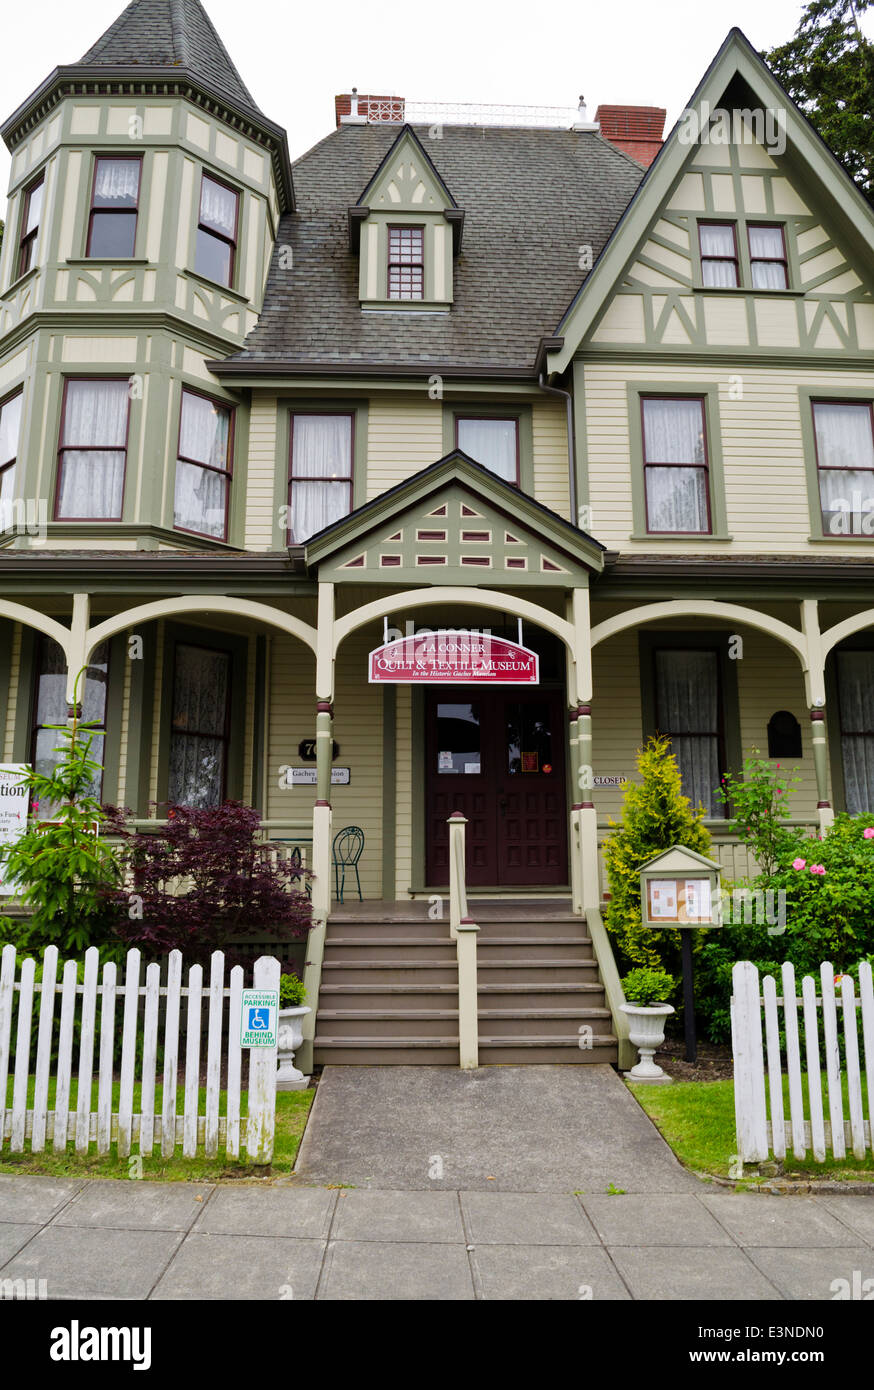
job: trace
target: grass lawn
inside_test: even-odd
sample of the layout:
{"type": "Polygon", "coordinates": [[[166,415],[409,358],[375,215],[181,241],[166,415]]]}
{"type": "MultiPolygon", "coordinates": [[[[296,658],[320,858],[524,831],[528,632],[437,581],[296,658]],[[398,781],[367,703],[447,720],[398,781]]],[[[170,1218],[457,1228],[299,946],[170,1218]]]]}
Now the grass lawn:
{"type": "MultiPolygon", "coordinates": [[[[692,1171],[727,1177],[736,1148],[733,1080],[702,1082],[675,1081],[670,1085],[653,1085],[629,1083],[629,1088],[683,1164],[692,1171]]],[[[870,1154],[862,1161],[851,1156],[841,1161],[829,1159],[824,1163],[815,1162],[809,1151],[807,1159],[799,1160],[789,1151],[783,1163],[783,1176],[787,1179],[856,1179],[874,1181],[874,1158],[870,1154]]],[[[788,1081],[784,1077],[784,1108],[788,1119],[788,1081]]],[[[752,1184],[773,1179],[773,1170],[767,1177],[750,1177],[752,1184]]],[[[849,1115],[844,1090],[844,1115],[849,1115]]],[[[823,1078],[824,1105],[827,1119],[827,1105],[823,1078]]]]}
{"type": "MultiPolygon", "coordinates": [[[[41,1153],[31,1154],[28,1139],[23,1153],[11,1154],[6,1143],[0,1153],[0,1174],[21,1173],[62,1177],[129,1178],[136,1176],[148,1180],[179,1181],[210,1181],[288,1174],[293,1166],[315,1092],[310,1089],[302,1092],[281,1092],[277,1094],[274,1158],[270,1168],[249,1165],[245,1155],[245,1119],[241,1126],[241,1160],[229,1160],[220,1145],[217,1158],[209,1159],[201,1155],[192,1159],[182,1158],[180,1144],[173,1159],[163,1159],[158,1144],[151,1154],[142,1156],[142,1172],[138,1167],[138,1142],[134,1141],[131,1158],[119,1158],[114,1144],[108,1157],[98,1157],[94,1142],[87,1157],[77,1157],[69,1140],[65,1154],[57,1154],[49,1147],[41,1153]]],[[[156,1087],[156,1115],[161,1113],[162,1085],[156,1087]]],[[[140,1087],[138,1083],[134,1089],[134,1113],[140,1109],[140,1087]]],[[[181,1087],[177,1094],[177,1114],[184,1113],[181,1087]]],[[[118,1086],[113,1086],[113,1111],[118,1111],[118,1086]]],[[[92,1110],[97,1108],[97,1082],[92,1087],[92,1110]]],[[[75,1110],[76,1085],[74,1080],[69,1109],[75,1110]]],[[[50,1081],[49,1110],[54,1104],[54,1081],[50,1081]]],[[[205,1110],[205,1089],[200,1090],[200,1114],[205,1110]]],[[[241,1111],[245,1114],[248,1096],[241,1094],[241,1111]]],[[[224,1115],[226,1098],[223,1092],[220,1098],[220,1113],[224,1115]]],[[[11,1106],[11,1080],[6,1103],[11,1106]]],[[[31,1106],[33,1079],[28,1101],[31,1106]]]]}

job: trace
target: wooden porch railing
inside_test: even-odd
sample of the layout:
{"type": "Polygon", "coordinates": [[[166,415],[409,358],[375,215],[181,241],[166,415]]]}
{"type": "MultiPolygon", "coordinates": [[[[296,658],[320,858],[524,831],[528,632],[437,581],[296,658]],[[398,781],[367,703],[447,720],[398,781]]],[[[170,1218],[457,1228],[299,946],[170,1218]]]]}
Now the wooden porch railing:
{"type": "Polygon", "coordinates": [[[469,917],[466,891],[465,840],[467,820],[459,811],[448,818],[449,837],[450,893],[450,936],[456,940],[458,975],[459,1062],[461,1070],[478,1068],[478,998],[477,975],[477,934],[480,927],[469,917]]]}

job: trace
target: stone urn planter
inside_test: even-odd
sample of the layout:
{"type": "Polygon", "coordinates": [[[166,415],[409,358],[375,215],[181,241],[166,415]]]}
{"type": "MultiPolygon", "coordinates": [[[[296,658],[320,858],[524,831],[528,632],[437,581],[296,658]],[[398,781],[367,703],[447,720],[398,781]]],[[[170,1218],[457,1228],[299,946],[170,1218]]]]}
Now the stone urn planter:
{"type": "Polygon", "coordinates": [[[278,1014],[278,1064],[276,1082],[276,1091],[293,1091],[306,1089],[309,1081],[294,1065],[294,1055],[303,1040],[302,1023],[304,1016],[311,1012],[310,1007],[305,1005],[280,1008],[278,1014]]]}
{"type": "Polygon", "coordinates": [[[639,1061],[626,1075],[636,1082],[669,1083],[672,1079],[653,1060],[654,1054],[663,1042],[666,1017],[676,1012],[670,1004],[643,1005],[628,1001],[620,1006],[629,1019],[629,1034],[631,1042],[639,1049],[639,1061]]]}

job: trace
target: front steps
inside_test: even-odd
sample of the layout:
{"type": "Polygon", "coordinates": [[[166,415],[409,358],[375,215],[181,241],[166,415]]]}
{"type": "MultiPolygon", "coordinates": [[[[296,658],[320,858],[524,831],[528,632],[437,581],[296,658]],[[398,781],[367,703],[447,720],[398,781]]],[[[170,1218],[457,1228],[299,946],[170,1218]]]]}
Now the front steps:
{"type": "MultiPolygon", "coordinates": [[[[314,1045],[315,1065],[458,1065],[457,952],[446,921],[429,921],[423,904],[383,904],[340,907],[328,922],[314,1045]]],[[[479,1064],[617,1063],[617,1042],[585,923],[560,900],[472,903],[472,913],[479,925],[478,952],[479,1064]]]]}

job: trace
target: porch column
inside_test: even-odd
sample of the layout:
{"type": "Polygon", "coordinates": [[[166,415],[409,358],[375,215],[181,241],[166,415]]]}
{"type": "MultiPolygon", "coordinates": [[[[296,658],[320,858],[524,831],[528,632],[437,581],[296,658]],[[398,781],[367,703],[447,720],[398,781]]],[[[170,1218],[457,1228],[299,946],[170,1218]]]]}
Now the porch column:
{"type": "Polygon", "coordinates": [[[308,937],[304,982],[307,993],[306,1003],[312,1011],[303,1019],[303,1043],[298,1052],[297,1066],[306,1073],[312,1072],[313,1046],[327,921],[332,903],[332,811],[330,799],[333,733],[334,651],[334,585],[320,583],[318,598],[318,631],[316,685],[316,799],[313,812],[312,887],[312,927],[308,937]]]}
{"type": "Polygon", "coordinates": [[[582,703],[577,710],[578,741],[580,764],[578,779],[580,800],[579,804],[580,832],[580,862],[582,882],[582,906],[584,911],[588,908],[600,908],[600,880],[597,835],[597,812],[592,798],[593,788],[593,754],[591,705],[582,703]]]}
{"type": "Polygon", "coordinates": [[[88,654],[87,647],[90,607],[90,598],[88,594],[76,593],[73,597],[73,609],[70,633],[65,649],[67,663],[66,698],[69,713],[75,704],[82,705],[84,677],[76,690],[76,682],[82,669],[86,665],[88,654]]]}
{"type": "Polygon", "coordinates": [[[582,877],[581,869],[580,786],[580,777],[581,761],[579,747],[579,730],[578,711],[575,706],[569,713],[569,747],[572,784],[572,802],[570,816],[570,869],[573,913],[581,914],[583,910],[582,877]]]}
{"type": "Polygon", "coordinates": [[[822,835],[834,821],[834,813],[829,796],[829,770],[828,739],[826,717],[824,708],[814,708],[810,712],[813,752],[817,791],[817,811],[820,831],[822,835]]]}

